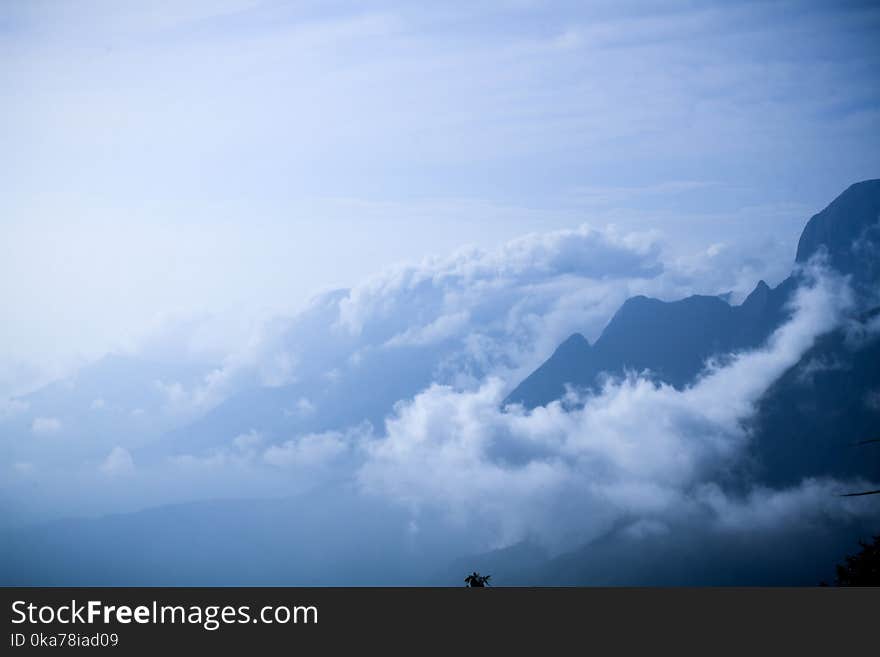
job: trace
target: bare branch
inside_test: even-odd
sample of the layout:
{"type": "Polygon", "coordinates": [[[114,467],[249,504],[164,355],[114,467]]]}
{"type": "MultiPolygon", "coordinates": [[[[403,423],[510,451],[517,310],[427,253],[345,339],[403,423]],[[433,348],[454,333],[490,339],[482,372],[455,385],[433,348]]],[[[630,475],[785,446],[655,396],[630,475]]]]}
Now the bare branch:
{"type": "Polygon", "coordinates": [[[860,441],[851,444],[854,446],[857,446],[867,444],[876,443],[880,443],[880,438],[874,438],[876,439],[871,439],[860,441]]]}
{"type": "Polygon", "coordinates": [[[839,495],[843,497],[862,496],[880,494],[880,490],[871,490],[873,491],[858,492],[854,493],[843,494],[839,495]]]}

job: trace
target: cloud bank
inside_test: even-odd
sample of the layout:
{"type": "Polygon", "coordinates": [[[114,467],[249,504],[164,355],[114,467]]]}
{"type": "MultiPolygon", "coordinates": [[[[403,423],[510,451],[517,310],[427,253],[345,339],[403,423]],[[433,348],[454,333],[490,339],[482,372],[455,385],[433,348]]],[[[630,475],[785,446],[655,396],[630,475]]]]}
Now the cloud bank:
{"type": "MultiPolygon", "coordinates": [[[[508,546],[533,539],[555,554],[614,533],[631,541],[692,531],[739,532],[876,514],[876,506],[826,497],[843,485],[832,481],[806,481],[788,490],[729,486],[749,439],[746,423],[762,393],[824,333],[844,323],[853,301],[847,282],[815,263],[802,272],[791,321],[779,328],[762,348],[706,364],[702,377],[684,391],[654,382],[639,371],[606,381],[597,395],[574,395],[532,411],[500,405],[511,386],[575,329],[596,336],[625,297],[638,293],[675,298],[696,284],[677,263],[665,261],[658,235],[586,227],[527,236],[494,250],[466,249],[447,257],[391,268],[353,288],[322,294],[296,315],[267,322],[218,363],[159,378],[150,372],[144,388],[158,399],[157,406],[115,397],[100,387],[83,391],[82,404],[85,419],[124,411],[135,424],[158,412],[181,424],[183,440],[191,434],[188,423],[230,400],[246,427],[233,431],[214,424],[207,444],[144,460],[121,435],[107,434],[100,440],[8,443],[11,479],[6,497],[25,508],[51,508],[53,513],[102,512],[197,499],[291,495],[318,507],[344,492],[410,518],[405,537],[448,535],[456,554],[508,546]],[[346,411],[389,378],[404,378],[417,371],[399,396],[371,399],[366,407],[380,419],[372,422],[346,411]],[[266,424],[252,413],[257,395],[271,390],[269,416],[287,424],[266,424]],[[18,492],[50,479],[53,483],[28,498],[18,492]]],[[[19,402],[14,416],[24,422],[53,418],[65,432],[80,430],[74,421],[19,402]]],[[[172,331],[139,355],[182,353],[172,331]]],[[[853,329],[853,340],[874,339],[853,329]]],[[[69,391],[86,384],[79,378],[69,383],[69,391]]]]}
{"type": "Polygon", "coordinates": [[[500,408],[506,387],[494,378],[472,392],[435,384],[409,402],[401,403],[386,423],[386,436],[368,445],[368,458],[357,475],[367,491],[392,498],[417,515],[424,509],[439,510],[473,528],[483,542],[499,548],[535,535],[557,549],[592,540],[626,519],[636,529],[648,527],[660,528],[698,512],[720,527],[767,523],[767,516],[780,523],[796,520],[806,501],[815,502],[817,490],[827,492],[833,484],[808,482],[798,491],[751,490],[747,495],[728,495],[718,483],[735,464],[750,436],[744,426],[761,394],[811,346],[816,337],[836,327],[853,303],[845,280],[816,268],[808,272],[809,282],[795,295],[793,319],[775,332],[763,348],[735,355],[727,364],[710,363],[699,380],[684,390],[654,383],[634,372],[621,380],[608,380],[599,394],[568,398],[528,412],[519,407],[500,408]]]}

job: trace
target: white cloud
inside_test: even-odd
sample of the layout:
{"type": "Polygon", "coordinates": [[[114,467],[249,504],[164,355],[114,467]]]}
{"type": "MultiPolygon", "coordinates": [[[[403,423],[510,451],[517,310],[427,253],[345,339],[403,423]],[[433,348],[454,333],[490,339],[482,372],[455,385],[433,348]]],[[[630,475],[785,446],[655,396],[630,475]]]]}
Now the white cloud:
{"type": "Polygon", "coordinates": [[[119,446],[115,446],[100,465],[99,470],[105,474],[113,476],[119,476],[128,474],[134,471],[134,461],[129,451],[119,446]]]}
{"type": "Polygon", "coordinates": [[[385,342],[385,346],[393,347],[398,346],[424,346],[445,340],[454,336],[467,326],[469,318],[468,312],[461,312],[443,315],[423,326],[409,328],[405,331],[394,336],[385,342]]]}
{"type": "Polygon", "coordinates": [[[369,331],[376,322],[390,322],[406,329],[414,311],[423,313],[434,321],[445,314],[455,317],[455,313],[427,312],[428,308],[436,310],[447,304],[475,302],[481,295],[490,298],[500,292],[518,288],[527,289],[565,276],[599,280],[655,277],[662,269],[657,235],[650,233],[620,234],[612,227],[601,230],[584,225],[577,229],[528,235],[508,242],[496,250],[464,249],[449,257],[429,259],[420,264],[394,267],[353,288],[340,303],[339,324],[355,334],[369,331]]]}
{"type": "Polygon", "coordinates": [[[96,398],[91,402],[90,407],[93,410],[100,410],[106,407],[106,401],[102,398],[96,398]]]}
{"type": "Polygon", "coordinates": [[[211,370],[198,382],[192,386],[187,386],[177,381],[165,382],[159,379],[155,383],[155,387],[162,395],[165,401],[166,408],[169,412],[193,416],[206,411],[222,401],[237,388],[240,382],[236,380],[242,376],[242,368],[236,365],[225,365],[211,370]]]}
{"type": "Polygon", "coordinates": [[[464,248],[445,258],[429,258],[417,264],[392,266],[340,295],[330,319],[336,329],[321,339],[343,345],[338,360],[322,369],[344,377],[346,368],[359,365],[371,349],[420,348],[433,359],[439,381],[477,380],[494,374],[514,384],[550,354],[557,344],[576,330],[594,340],[610,316],[628,296],[639,292],[674,297],[693,284],[666,274],[658,235],[648,232],[620,232],[612,226],[600,229],[583,224],[580,228],[527,235],[508,242],[495,249],[464,248]]]}
{"type": "Polygon", "coordinates": [[[242,451],[247,451],[260,445],[264,441],[262,434],[253,429],[248,432],[241,434],[235,437],[232,442],[235,447],[242,451]]]}
{"type": "Polygon", "coordinates": [[[287,441],[280,445],[270,447],[263,453],[263,459],[267,464],[278,467],[315,468],[328,465],[351,449],[352,436],[338,432],[332,431],[321,433],[304,435],[295,439],[287,441]]]}
{"type": "Polygon", "coordinates": [[[221,472],[229,472],[233,469],[252,472],[258,478],[265,475],[267,466],[272,469],[296,469],[300,471],[296,481],[290,481],[293,486],[309,481],[316,481],[326,476],[348,478],[351,474],[354,460],[360,454],[363,442],[369,439],[372,429],[368,422],[342,431],[331,431],[299,435],[279,443],[270,443],[264,435],[253,429],[234,438],[228,446],[216,446],[203,453],[175,455],[169,459],[174,465],[186,468],[211,469],[221,472]]]}
{"type": "Polygon", "coordinates": [[[723,530],[771,531],[779,528],[782,522],[788,525],[803,526],[826,522],[831,517],[847,517],[870,516],[880,511],[880,500],[856,500],[840,497],[841,493],[850,490],[863,488],[856,481],[851,488],[844,488],[840,482],[826,479],[806,479],[797,486],[780,490],[757,486],[739,499],[725,494],[716,484],[704,484],[695,492],[694,499],[711,510],[714,526],[723,530]]]}
{"type": "Polygon", "coordinates": [[[316,410],[315,404],[306,397],[302,397],[297,400],[294,406],[293,410],[285,410],[285,415],[303,418],[308,417],[314,414],[316,410]]]}
{"type": "Polygon", "coordinates": [[[61,421],[56,418],[46,417],[38,417],[33,420],[31,427],[32,432],[37,435],[47,435],[54,434],[60,431],[62,427],[61,421]]]}
{"type": "MultiPolygon", "coordinates": [[[[249,386],[279,387],[296,381],[298,355],[293,349],[301,345],[287,343],[286,339],[299,323],[309,323],[322,309],[323,297],[318,297],[307,304],[304,310],[292,317],[277,316],[256,320],[222,356],[215,355],[215,364],[208,367],[204,374],[189,382],[156,380],[153,385],[162,396],[166,411],[182,417],[195,417],[208,411],[242,388],[249,386]]],[[[167,327],[162,326],[163,340],[161,354],[165,357],[177,351],[192,352],[196,346],[187,344],[185,349],[174,343],[181,340],[188,343],[193,338],[187,331],[175,331],[172,338],[167,327]]],[[[182,327],[200,330],[204,322],[193,322],[182,327]]],[[[157,347],[154,339],[150,346],[157,347]]]]}

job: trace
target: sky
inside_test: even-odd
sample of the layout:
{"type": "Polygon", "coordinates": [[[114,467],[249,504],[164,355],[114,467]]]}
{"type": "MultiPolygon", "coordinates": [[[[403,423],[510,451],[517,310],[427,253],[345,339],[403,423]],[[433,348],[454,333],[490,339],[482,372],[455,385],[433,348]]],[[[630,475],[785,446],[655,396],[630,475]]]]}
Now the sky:
{"type": "MultiPolygon", "coordinates": [[[[461,3],[194,1],[68,3],[12,0],[0,7],[0,180],[0,308],[0,391],[11,395],[144,336],[170,316],[216,315],[223,341],[236,341],[258,317],[295,310],[318,291],[355,286],[392,264],[446,255],[467,244],[489,249],[524,234],[591,226],[653,236],[668,262],[685,263],[718,252],[776,283],[788,272],[800,230],[807,219],[854,181],[880,176],[880,10],[869,3],[826,2],[473,2],[461,3]]],[[[711,281],[743,293],[755,280],[711,281]]]]}

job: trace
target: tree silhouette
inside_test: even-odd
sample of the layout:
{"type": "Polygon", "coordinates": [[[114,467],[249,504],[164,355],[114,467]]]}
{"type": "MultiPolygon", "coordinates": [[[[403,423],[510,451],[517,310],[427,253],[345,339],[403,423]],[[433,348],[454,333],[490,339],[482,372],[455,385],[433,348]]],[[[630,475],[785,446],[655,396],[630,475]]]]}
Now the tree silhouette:
{"type": "Polygon", "coordinates": [[[485,587],[489,585],[488,582],[491,576],[489,575],[483,576],[478,573],[475,570],[472,574],[467,576],[464,580],[468,587],[485,587]]]}
{"type": "MultiPolygon", "coordinates": [[[[861,540],[858,542],[862,549],[858,554],[845,557],[845,563],[836,565],[836,582],[838,586],[880,586],[880,535],[874,537],[873,543],[867,543],[861,540]]],[[[840,497],[856,497],[880,494],[880,490],[868,490],[841,494],[840,497]]],[[[854,446],[859,447],[864,445],[880,443],[880,438],[872,438],[851,443],[854,446]]]]}
{"type": "Polygon", "coordinates": [[[837,574],[836,578],[838,586],[880,586],[880,535],[874,537],[873,543],[859,542],[862,549],[858,554],[846,557],[845,563],[837,565],[837,574]]]}

